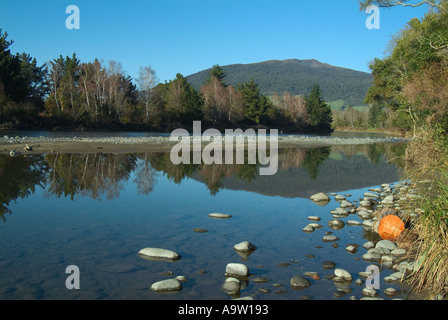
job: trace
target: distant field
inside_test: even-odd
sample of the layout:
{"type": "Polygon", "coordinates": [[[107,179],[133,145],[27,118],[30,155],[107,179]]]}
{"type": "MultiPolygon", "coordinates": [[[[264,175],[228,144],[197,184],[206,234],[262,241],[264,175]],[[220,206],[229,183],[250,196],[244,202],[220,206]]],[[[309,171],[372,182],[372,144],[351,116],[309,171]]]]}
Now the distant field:
{"type": "MultiPolygon", "coordinates": [[[[346,104],[344,100],[335,100],[337,101],[327,102],[327,103],[331,108],[333,110],[341,110],[346,104]]],[[[353,108],[361,112],[367,111],[369,107],[366,105],[360,105],[358,106],[353,106],[353,108]]]]}

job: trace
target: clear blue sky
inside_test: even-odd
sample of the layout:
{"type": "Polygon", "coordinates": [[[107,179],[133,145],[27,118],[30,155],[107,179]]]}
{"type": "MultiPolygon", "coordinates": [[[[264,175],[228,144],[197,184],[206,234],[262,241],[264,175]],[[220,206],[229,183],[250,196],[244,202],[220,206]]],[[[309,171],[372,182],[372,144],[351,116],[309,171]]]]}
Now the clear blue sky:
{"type": "Polygon", "coordinates": [[[368,30],[365,25],[368,14],[359,11],[358,0],[157,0],[29,0],[0,0],[0,28],[9,33],[9,39],[14,41],[11,52],[27,52],[42,64],[59,56],[71,55],[75,52],[82,62],[98,59],[119,61],[127,73],[135,79],[140,66],[150,65],[156,72],[161,81],[173,79],[178,72],[186,76],[218,64],[222,66],[237,63],[249,63],[275,59],[314,59],[334,65],[368,72],[368,63],[376,57],[383,58],[392,35],[396,34],[413,17],[423,17],[427,7],[381,9],[380,30],[368,30]],[[72,4],[80,8],[80,30],[68,30],[64,23],[69,15],[65,13],[66,7],[72,4]]]}

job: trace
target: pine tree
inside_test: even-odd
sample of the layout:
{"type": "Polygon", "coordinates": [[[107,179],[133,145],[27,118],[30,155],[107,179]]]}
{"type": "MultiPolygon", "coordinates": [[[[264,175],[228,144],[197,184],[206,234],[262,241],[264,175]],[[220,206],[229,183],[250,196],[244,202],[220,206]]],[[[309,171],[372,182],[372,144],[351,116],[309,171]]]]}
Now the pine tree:
{"type": "Polygon", "coordinates": [[[332,116],[331,107],[322,99],[320,86],[317,84],[315,84],[312,89],[309,95],[305,99],[306,104],[308,109],[309,117],[309,125],[311,130],[315,132],[326,133],[333,131],[332,126],[332,116]]]}
{"type": "Polygon", "coordinates": [[[206,82],[206,84],[209,84],[212,78],[215,77],[225,86],[226,86],[225,82],[223,80],[227,75],[219,65],[214,65],[212,70],[209,75],[209,77],[206,82]]]}
{"type": "Polygon", "coordinates": [[[267,111],[271,105],[269,100],[261,94],[259,86],[255,83],[252,77],[249,82],[239,85],[238,89],[242,94],[245,101],[244,114],[247,119],[258,124],[262,123],[267,111]]]}

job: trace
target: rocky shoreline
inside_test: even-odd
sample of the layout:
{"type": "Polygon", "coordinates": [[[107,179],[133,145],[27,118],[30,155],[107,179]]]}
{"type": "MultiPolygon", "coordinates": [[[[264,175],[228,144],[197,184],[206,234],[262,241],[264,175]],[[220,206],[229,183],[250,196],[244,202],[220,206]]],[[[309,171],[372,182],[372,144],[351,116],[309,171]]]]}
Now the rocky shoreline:
{"type": "MultiPolygon", "coordinates": [[[[333,297],[338,298],[343,298],[351,300],[374,300],[395,299],[402,300],[398,296],[402,294],[401,285],[405,284],[412,273],[417,271],[421,262],[413,257],[403,238],[398,238],[394,241],[382,239],[377,233],[379,220],[386,214],[396,214],[411,223],[419,214],[419,210],[409,208],[406,204],[419,197],[418,193],[419,187],[405,180],[393,186],[389,184],[382,184],[380,188],[369,188],[359,200],[348,200],[352,196],[348,194],[343,195],[335,193],[319,193],[312,196],[310,200],[321,206],[328,204],[333,198],[339,203],[339,207],[330,211],[332,218],[327,224],[335,232],[349,226],[364,228],[366,232],[371,232],[377,235],[364,243],[344,243],[331,231],[322,232],[322,241],[332,243],[333,247],[345,246],[347,253],[352,254],[363,249],[362,260],[366,262],[364,270],[350,270],[348,266],[330,261],[322,261],[321,267],[332,272],[323,276],[320,270],[307,271],[302,273],[293,275],[288,282],[292,290],[299,291],[304,290],[302,299],[314,299],[306,293],[306,288],[311,287],[315,281],[329,280],[334,286],[333,297]],[[367,271],[372,267],[377,269],[382,278],[383,282],[390,285],[374,288],[372,280],[372,273],[367,271]],[[362,288],[361,295],[357,296],[353,294],[354,286],[362,288]]],[[[255,292],[269,294],[272,288],[286,291],[285,287],[277,282],[268,284],[272,279],[251,273],[243,258],[241,263],[230,262],[222,265],[222,284],[220,290],[233,299],[253,299],[255,292]],[[251,282],[255,284],[249,292],[244,292],[251,282]]],[[[187,277],[182,275],[155,282],[149,288],[156,293],[173,293],[183,290],[183,282],[188,281],[187,277]]],[[[180,259],[180,255],[168,249],[146,248],[138,253],[146,252],[146,260],[180,259]]],[[[257,250],[261,250],[249,240],[234,244],[233,248],[239,256],[247,258],[257,250]]],[[[306,233],[318,232],[324,226],[319,223],[325,218],[317,216],[308,216],[309,223],[304,226],[302,231],[306,233]]],[[[215,219],[232,219],[231,215],[213,213],[208,216],[215,219]]],[[[409,297],[410,292],[404,299],[420,299],[420,296],[409,297]]],[[[409,235],[409,229],[405,229],[409,235]]]]}
{"type": "MultiPolygon", "coordinates": [[[[346,244],[346,251],[353,254],[361,248],[366,251],[361,257],[366,263],[378,266],[379,270],[388,269],[395,272],[384,277],[384,282],[392,284],[397,283],[405,284],[420,268],[422,261],[411,252],[410,247],[411,243],[416,240],[416,235],[412,233],[412,224],[421,213],[421,209],[415,208],[415,200],[421,198],[420,192],[429,181],[420,181],[416,183],[404,181],[392,186],[386,183],[377,188],[372,188],[364,193],[364,198],[352,202],[346,199],[352,195],[329,194],[319,193],[311,196],[311,200],[322,206],[329,202],[332,195],[340,203],[339,207],[331,211],[333,219],[328,222],[328,226],[334,230],[343,229],[346,225],[361,226],[367,231],[377,236],[375,241],[368,241],[362,244],[346,244]],[[388,215],[395,215],[401,218],[406,224],[405,230],[393,241],[386,239],[382,239],[378,232],[380,220],[388,215]],[[356,215],[362,222],[351,219],[356,215]]],[[[341,269],[346,276],[342,278],[335,273],[334,281],[339,290],[343,293],[347,291],[347,286],[351,281],[346,281],[350,274],[347,270],[341,269]]],[[[364,296],[360,299],[384,299],[379,297],[379,290],[365,287],[362,292],[364,296]]],[[[320,221],[320,217],[310,216],[309,220],[314,221],[303,228],[303,232],[311,232],[322,227],[316,222],[320,221]]],[[[361,271],[355,283],[362,286],[366,279],[370,279],[371,273],[361,271]]],[[[394,298],[400,292],[391,286],[382,291],[388,297],[394,298]]],[[[322,240],[336,243],[339,239],[327,231],[322,240]]],[[[349,299],[359,299],[352,295],[349,299]]]]}

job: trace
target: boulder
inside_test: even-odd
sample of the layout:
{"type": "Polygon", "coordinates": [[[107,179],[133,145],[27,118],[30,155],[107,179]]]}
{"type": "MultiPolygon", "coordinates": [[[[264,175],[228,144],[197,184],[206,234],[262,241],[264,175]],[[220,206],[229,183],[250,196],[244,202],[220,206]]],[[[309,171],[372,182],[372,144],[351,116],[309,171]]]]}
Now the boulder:
{"type": "Polygon", "coordinates": [[[326,194],[322,192],[315,194],[310,197],[311,200],[315,202],[328,202],[330,201],[330,197],[326,194]]]}
{"type": "Polygon", "coordinates": [[[295,289],[299,289],[297,290],[303,289],[310,286],[311,284],[311,282],[307,279],[301,276],[297,275],[292,277],[290,283],[292,288],[295,289]]]}
{"type": "Polygon", "coordinates": [[[144,259],[153,261],[157,260],[170,261],[175,261],[180,259],[181,257],[179,254],[173,251],[165,249],[157,248],[144,248],[137,253],[144,259]]]}
{"type": "Polygon", "coordinates": [[[182,285],[180,281],[177,279],[166,279],[168,280],[163,280],[152,284],[150,288],[154,291],[157,292],[172,292],[179,291],[182,289],[182,285]]]}

